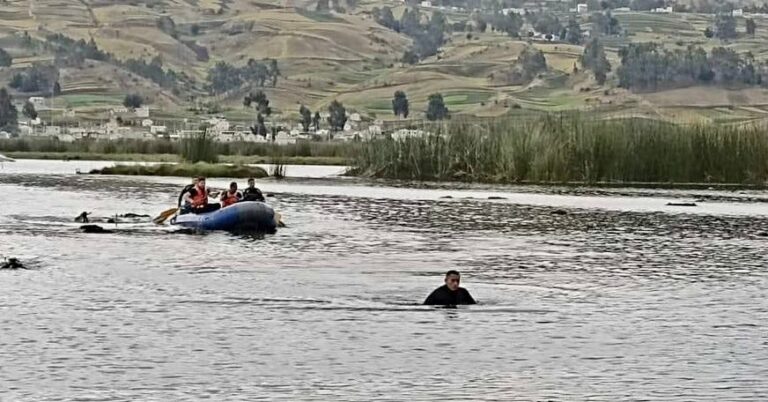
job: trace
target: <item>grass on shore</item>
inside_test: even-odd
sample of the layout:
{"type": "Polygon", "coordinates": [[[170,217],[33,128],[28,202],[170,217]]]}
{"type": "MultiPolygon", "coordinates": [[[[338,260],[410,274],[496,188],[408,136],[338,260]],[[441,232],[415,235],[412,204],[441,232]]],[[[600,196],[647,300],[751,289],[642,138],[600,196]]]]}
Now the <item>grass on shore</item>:
{"type": "MultiPolygon", "coordinates": [[[[137,162],[181,162],[181,158],[177,155],[171,154],[144,154],[124,153],[114,154],[79,152],[6,152],[6,156],[16,159],[66,160],[87,160],[98,161],[137,162]]],[[[299,156],[285,156],[280,159],[287,165],[313,165],[344,166],[349,162],[345,157],[299,156]]],[[[271,164],[274,157],[267,156],[221,155],[218,160],[223,163],[234,164],[271,164]]]]}
{"type": "Polygon", "coordinates": [[[142,165],[115,165],[115,166],[92,170],[89,174],[118,175],[164,176],[187,177],[194,177],[198,176],[211,177],[242,178],[261,178],[268,177],[268,173],[262,168],[254,166],[197,163],[195,164],[164,164],[142,165]]]}
{"type": "Polygon", "coordinates": [[[389,139],[368,141],[352,165],[354,174],[383,178],[448,181],[471,181],[497,183],[577,183],[590,184],[613,183],[726,183],[765,186],[768,180],[768,131],[758,126],[741,127],[710,125],[685,126],[655,121],[633,120],[584,120],[572,115],[549,116],[534,120],[501,119],[484,122],[460,120],[425,126],[430,135],[393,140],[389,139]]]}

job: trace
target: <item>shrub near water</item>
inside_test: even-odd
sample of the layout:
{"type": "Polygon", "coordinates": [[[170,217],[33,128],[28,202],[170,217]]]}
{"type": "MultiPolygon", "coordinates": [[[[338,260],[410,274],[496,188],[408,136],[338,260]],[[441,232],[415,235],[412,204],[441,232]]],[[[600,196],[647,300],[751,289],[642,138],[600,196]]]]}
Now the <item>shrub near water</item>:
{"type": "Polygon", "coordinates": [[[206,177],[259,178],[268,177],[267,172],[262,168],[254,166],[197,163],[195,164],[164,164],[142,165],[117,165],[100,169],[92,170],[90,174],[127,175],[160,176],[195,177],[201,176],[206,177]]]}
{"type": "Polygon", "coordinates": [[[484,122],[456,121],[424,127],[431,135],[394,140],[383,139],[366,142],[354,162],[354,173],[376,177],[421,180],[452,180],[511,183],[519,182],[568,183],[732,183],[765,185],[768,177],[768,132],[759,126],[739,127],[710,125],[686,126],[654,121],[632,120],[585,121],[573,116],[548,116],[535,120],[518,120],[502,119],[484,122]]]}

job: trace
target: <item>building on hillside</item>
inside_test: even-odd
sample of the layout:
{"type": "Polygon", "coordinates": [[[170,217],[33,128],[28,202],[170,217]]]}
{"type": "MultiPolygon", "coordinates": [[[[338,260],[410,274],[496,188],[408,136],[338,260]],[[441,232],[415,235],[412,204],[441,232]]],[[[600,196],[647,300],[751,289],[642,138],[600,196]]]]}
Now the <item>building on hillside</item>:
{"type": "Polygon", "coordinates": [[[274,143],[280,145],[294,144],[296,143],[296,139],[290,136],[287,132],[283,131],[279,131],[281,132],[278,132],[275,138],[274,143]]]}
{"type": "Polygon", "coordinates": [[[144,119],[143,121],[142,119],[141,126],[144,127],[150,127],[154,125],[154,124],[153,120],[149,119],[144,119]]]}
{"type": "Polygon", "coordinates": [[[222,117],[213,117],[205,121],[209,126],[209,131],[212,131],[214,133],[218,133],[232,130],[231,129],[231,124],[226,118],[222,117]]]}
{"type": "Polygon", "coordinates": [[[521,8],[505,8],[501,10],[502,14],[507,15],[514,14],[521,15],[525,15],[525,9],[521,8]]]}
{"type": "Polygon", "coordinates": [[[5,131],[0,131],[0,139],[9,139],[11,138],[11,134],[5,131]]]}
{"type": "Polygon", "coordinates": [[[358,122],[358,123],[362,121],[362,118],[360,114],[358,113],[353,113],[349,115],[349,120],[353,122],[358,122]]]}
{"type": "Polygon", "coordinates": [[[427,8],[431,8],[432,6],[432,2],[428,0],[425,0],[420,3],[421,7],[427,8]]]}
{"type": "Polygon", "coordinates": [[[406,138],[415,137],[423,137],[429,135],[429,133],[422,130],[408,129],[401,129],[397,130],[391,134],[392,139],[397,140],[401,140],[406,138]]]}
{"type": "Polygon", "coordinates": [[[744,15],[743,10],[744,9],[736,9],[732,10],[732,16],[735,17],[741,17],[744,15]]]}
{"type": "Polygon", "coordinates": [[[49,125],[51,126],[46,126],[43,132],[45,137],[46,136],[51,137],[58,136],[62,134],[62,128],[59,126],[53,125],[49,125]]]}
{"type": "Polygon", "coordinates": [[[587,14],[589,11],[588,6],[589,5],[585,3],[581,3],[576,5],[576,12],[580,14],[587,14]]]}
{"type": "Polygon", "coordinates": [[[168,133],[168,131],[167,126],[163,125],[152,125],[150,128],[150,133],[153,135],[163,135],[168,133]]]}
{"type": "Polygon", "coordinates": [[[134,109],[134,113],[137,118],[148,118],[150,115],[150,111],[148,106],[144,106],[134,109]]]}
{"type": "Polygon", "coordinates": [[[123,114],[128,113],[128,108],[124,106],[119,106],[112,108],[111,111],[112,114],[123,114]]]}
{"type": "Polygon", "coordinates": [[[75,118],[76,116],[76,111],[73,109],[66,109],[62,112],[62,116],[66,118],[75,118]]]}
{"type": "Polygon", "coordinates": [[[45,99],[46,98],[34,96],[36,97],[31,97],[27,100],[35,106],[35,108],[41,108],[45,106],[45,99]]]}
{"type": "Polygon", "coordinates": [[[673,7],[671,6],[667,6],[669,7],[664,7],[656,8],[651,10],[652,13],[662,13],[666,14],[673,13],[673,7]]]}

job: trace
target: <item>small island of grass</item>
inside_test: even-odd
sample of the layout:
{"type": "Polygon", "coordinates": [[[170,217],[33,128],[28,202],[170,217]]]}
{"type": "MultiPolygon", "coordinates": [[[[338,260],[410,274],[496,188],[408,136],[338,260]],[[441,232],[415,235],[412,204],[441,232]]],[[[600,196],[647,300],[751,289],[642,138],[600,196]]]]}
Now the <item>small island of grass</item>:
{"type": "Polygon", "coordinates": [[[249,178],[263,178],[269,176],[266,170],[258,166],[238,165],[214,164],[200,162],[193,164],[188,163],[176,164],[128,165],[120,164],[90,171],[90,174],[117,175],[167,176],[184,177],[195,177],[199,176],[208,177],[249,178]]]}

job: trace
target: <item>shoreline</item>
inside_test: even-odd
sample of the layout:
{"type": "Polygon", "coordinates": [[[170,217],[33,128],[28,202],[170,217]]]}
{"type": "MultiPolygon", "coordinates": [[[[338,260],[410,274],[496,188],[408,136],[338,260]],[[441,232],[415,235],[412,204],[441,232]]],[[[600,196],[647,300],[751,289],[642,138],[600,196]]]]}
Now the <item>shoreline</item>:
{"type": "MultiPolygon", "coordinates": [[[[153,162],[182,163],[181,158],[176,154],[125,154],[117,153],[113,154],[103,153],[65,152],[3,152],[7,156],[14,159],[50,160],[80,161],[104,161],[127,162],[153,162]]],[[[348,166],[348,160],[342,157],[285,156],[261,156],[219,155],[219,163],[226,164],[273,164],[277,162],[288,165],[348,166]]]]}

